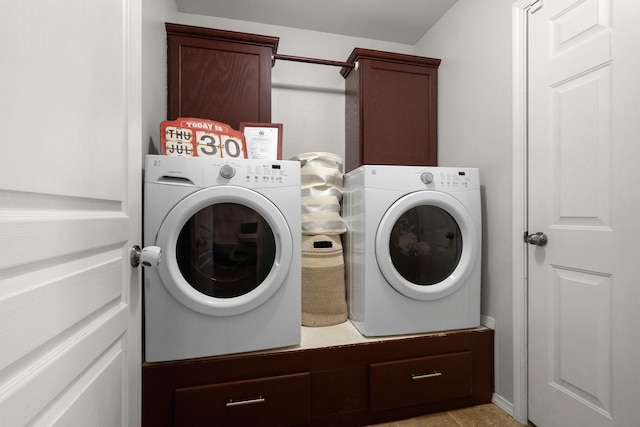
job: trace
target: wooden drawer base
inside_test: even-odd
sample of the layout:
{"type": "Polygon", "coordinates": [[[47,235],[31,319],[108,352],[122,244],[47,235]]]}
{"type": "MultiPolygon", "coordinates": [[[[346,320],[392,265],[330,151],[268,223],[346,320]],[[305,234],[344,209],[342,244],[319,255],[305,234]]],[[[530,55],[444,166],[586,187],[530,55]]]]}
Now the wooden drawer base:
{"type": "Polygon", "coordinates": [[[372,364],[370,366],[370,404],[371,410],[376,411],[413,406],[463,397],[472,395],[473,391],[472,374],[472,357],[470,351],[451,354],[372,364]]]}
{"type": "Polygon", "coordinates": [[[369,425],[491,402],[493,388],[493,331],[485,328],[465,330],[327,347],[223,356],[181,361],[143,364],[143,427],[206,426],[277,426],[296,425],[316,427],[360,426],[369,425]]]}
{"type": "Polygon", "coordinates": [[[187,427],[213,426],[290,426],[310,423],[310,382],[308,373],[303,373],[251,380],[228,382],[212,385],[175,389],[175,425],[187,427]]]}

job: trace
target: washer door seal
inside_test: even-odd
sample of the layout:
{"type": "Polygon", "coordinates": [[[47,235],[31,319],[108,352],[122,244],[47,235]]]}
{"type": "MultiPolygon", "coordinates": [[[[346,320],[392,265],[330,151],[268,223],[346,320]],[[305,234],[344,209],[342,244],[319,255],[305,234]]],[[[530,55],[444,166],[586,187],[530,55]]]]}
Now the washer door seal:
{"type": "Polygon", "coordinates": [[[183,305],[197,312],[212,316],[231,316],[244,313],[256,308],[272,297],[284,282],[289,272],[293,254],[293,242],[290,230],[286,220],[278,208],[264,196],[252,190],[243,187],[227,186],[217,186],[203,189],[189,195],[172,208],[163,221],[156,238],[156,245],[163,249],[163,260],[158,267],[158,273],[163,284],[169,293],[183,305]],[[273,232],[276,243],[275,257],[272,268],[262,283],[248,293],[231,298],[217,298],[206,295],[193,288],[182,275],[177,261],[176,248],[180,232],[188,220],[202,209],[217,203],[234,203],[246,206],[256,211],[268,222],[273,232]]]}
{"type": "Polygon", "coordinates": [[[472,217],[460,201],[445,193],[433,191],[419,191],[407,195],[394,202],[383,216],[378,227],[375,240],[375,253],[378,267],[388,283],[397,291],[409,298],[420,300],[434,300],[443,298],[453,293],[462,286],[469,277],[474,268],[479,251],[479,242],[472,217]],[[463,244],[462,249],[458,263],[454,270],[443,280],[432,285],[425,286],[412,283],[400,274],[392,262],[389,244],[394,226],[401,216],[409,210],[421,206],[432,206],[440,208],[449,214],[455,221],[460,230],[463,244]]]}

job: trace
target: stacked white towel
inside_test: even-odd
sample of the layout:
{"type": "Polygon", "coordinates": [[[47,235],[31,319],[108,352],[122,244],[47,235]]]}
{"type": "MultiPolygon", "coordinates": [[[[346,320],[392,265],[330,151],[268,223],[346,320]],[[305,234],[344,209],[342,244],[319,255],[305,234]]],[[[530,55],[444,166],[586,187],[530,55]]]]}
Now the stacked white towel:
{"type": "Polygon", "coordinates": [[[300,161],[301,167],[302,225],[302,234],[307,235],[315,235],[320,234],[331,235],[342,234],[346,232],[346,225],[340,215],[340,203],[343,193],[343,163],[341,157],[333,153],[317,152],[303,153],[290,159],[300,161]]]}

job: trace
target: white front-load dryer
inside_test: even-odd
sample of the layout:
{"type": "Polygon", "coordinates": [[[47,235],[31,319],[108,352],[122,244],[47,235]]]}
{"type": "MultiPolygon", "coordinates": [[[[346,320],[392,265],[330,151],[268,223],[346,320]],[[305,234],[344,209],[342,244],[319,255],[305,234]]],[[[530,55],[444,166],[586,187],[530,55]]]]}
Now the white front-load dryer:
{"type": "Polygon", "coordinates": [[[350,322],[365,336],[381,336],[441,331],[476,327],[480,325],[481,237],[481,206],[479,172],[474,168],[366,165],[345,174],[343,205],[343,216],[348,228],[345,238],[345,261],[350,322]]]}
{"type": "Polygon", "coordinates": [[[178,360],[298,345],[301,337],[301,247],[300,162],[240,159],[217,159],[150,155],[146,157],[144,193],[144,244],[161,248],[162,252],[157,268],[147,267],[144,271],[144,327],[145,359],[149,362],[178,360]]]}

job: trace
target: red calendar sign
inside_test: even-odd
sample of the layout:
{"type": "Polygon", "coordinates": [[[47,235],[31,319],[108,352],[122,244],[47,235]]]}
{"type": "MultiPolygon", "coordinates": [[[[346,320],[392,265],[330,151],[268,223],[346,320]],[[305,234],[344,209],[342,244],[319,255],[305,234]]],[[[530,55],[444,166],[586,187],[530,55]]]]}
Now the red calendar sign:
{"type": "Polygon", "coordinates": [[[245,138],[241,132],[233,129],[227,124],[210,120],[195,118],[179,118],[174,121],[163,121],[160,128],[161,144],[161,153],[170,156],[179,156],[229,158],[247,158],[247,154],[245,138]]]}

